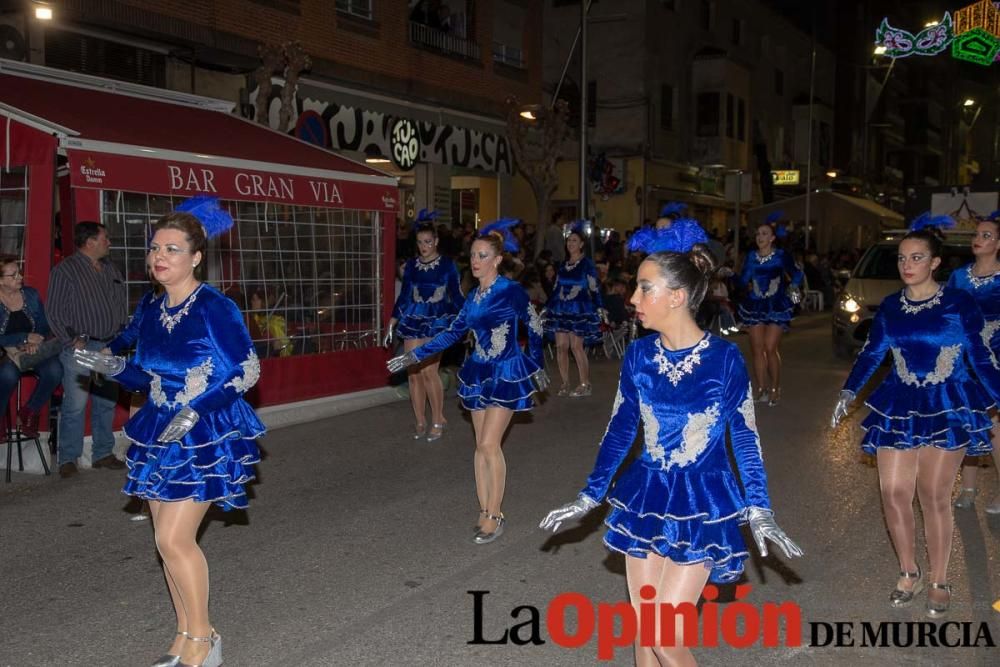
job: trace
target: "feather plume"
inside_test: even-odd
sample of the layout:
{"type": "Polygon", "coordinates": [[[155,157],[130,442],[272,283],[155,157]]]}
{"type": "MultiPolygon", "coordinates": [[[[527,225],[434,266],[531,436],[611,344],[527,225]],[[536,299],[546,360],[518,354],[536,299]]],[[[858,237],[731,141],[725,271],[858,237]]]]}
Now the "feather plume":
{"type": "Polygon", "coordinates": [[[501,234],[504,239],[504,250],[510,252],[517,252],[520,247],[510,231],[511,228],[521,223],[521,219],[511,218],[501,218],[482,228],[479,233],[478,237],[484,237],[495,231],[501,234]]]}
{"type": "Polygon", "coordinates": [[[175,209],[176,211],[189,213],[199,220],[204,228],[208,238],[214,238],[228,231],[234,224],[233,218],[226,210],[221,207],[219,197],[202,194],[197,194],[178,205],[175,209]]]}
{"type": "Polygon", "coordinates": [[[933,216],[929,210],[914,219],[910,226],[910,231],[916,231],[927,228],[948,229],[952,228],[956,226],[956,221],[951,217],[947,215],[943,215],[933,216]]]}

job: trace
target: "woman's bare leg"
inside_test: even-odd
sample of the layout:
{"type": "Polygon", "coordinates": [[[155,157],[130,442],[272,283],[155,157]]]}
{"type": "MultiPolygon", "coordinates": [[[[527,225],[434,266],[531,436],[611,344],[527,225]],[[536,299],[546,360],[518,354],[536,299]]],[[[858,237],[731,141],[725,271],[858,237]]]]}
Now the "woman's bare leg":
{"type": "MultiPolygon", "coordinates": [[[[187,617],[182,600],[165,561],[161,561],[165,579],[174,609],[177,623],[176,633],[186,632],[188,626],[187,617]]],[[[185,640],[182,635],[176,634],[168,652],[172,655],[180,655],[185,640]]],[[[148,501],[148,505],[152,522],[155,530],[157,522],[157,517],[161,503],[160,501],[148,501]]]]}
{"type": "MultiPolygon", "coordinates": [[[[180,501],[161,503],[154,521],[156,546],[172,579],[186,614],[188,637],[210,637],[212,628],[208,615],[209,592],[209,573],[206,558],[197,543],[197,532],[210,504],[189,499],[180,501]]],[[[186,641],[179,655],[185,664],[201,664],[211,648],[208,642],[186,641]]]]}
{"type": "MultiPolygon", "coordinates": [[[[513,414],[510,409],[495,407],[486,408],[481,431],[477,435],[477,454],[482,454],[489,486],[485,508],[491,516],[500,517],[506,478],[506,465],[501,445],[503,437],[513,414]]],[[[480,527],[486,532],[493,532],[498,524],[495,520],[484,517],[480,527]]]]}
{"type": "MultiPolygon", "coordinates": [[[[422,364],[414,364],[407,369],[411,403],[415,417],[417,430],[421,431],[425,430],[426,421],[425,412],[425,404],[427,397],[427,392],[424,382],[424,377],[421,373],[422,364]]],[[[404,339],[404,352],[408,352],[424,344],[429,339],[404,339]]]]}
{"type": "MultiPolygon", "coordinates": [[[[915,522],[913,504],[916,489],[918,462],[918,449],[900,450],[880,447],[877,451],[877,463],[884,514],[890,537],[898,558],[901,572],[917,572],[915,552],[915,522]]],[[[896,588],[905,591],[912,590],[917,580],[900,577],[896,588]]]]}
{"type": "Polygon", "coordinates": [[[556,356],[558,370],[560,377],[562,386],[568,386],[569,382],[569,333],[556,331],[555,334],[556,356]]]}
{"type": "MultiPolygon", "coordinates": [[[[916,485],[924,521],[924,530],[931,571],[931,583],[947,584],[947,573],[951,550],[953,530],[953,514],[951,504],[951,493],[958,470],[965,453],[964,449],[949,451],[927,446],[918,449],[916,485]]],[[[947,590],[929,589],[928,598],[938,602],[946,602],[948,598],[947,590]]]]}
{"type": "Polygon", "coordinates": [[[476,445],[474,456],[474,469],[476,489],[480,512],[478,522],[481,528],[486,517],[481,511],[486,509],[489,501],[490,485],[486,458],[479,447],[479,443],[485,428],[486,410],[471,410],[470,415],[473,423],[476,445]]]}
{"type": "Polygon", "coordinates": [[[766,325],[754,325],[749,328],[752,364],[752,369],[758,395],[763,392],[766,392],[770,387],[767,376],[767,369],[768,363],[766,350],[765,337],[766,325]]]}
{"type": "MultiPolygon", "coordinates": [[[[444,391],[439,372],[441,355],[439,354],[426,359],[420,371],[423,381],[423,385],[426,392],[427,399],[430,404],[432,416],[432,424],[439,424],[443,425],[447,423],[443,414],[444,400],[444,391]]],[[[440,430],[431,427],[428,435],[440,435],[440,430]]]]}
{"type": "MultiPolygon", "coordinates": [[[[654,554],[647,554],[646,559],[626,556],[626,573],[631,602],[639,619],[641,603],[668,604],[675,606],[685,603],[696,605],[708,580],[710,570],[701,564],[683,565],[654,554]],[[650,600],[644,600],[639,592],[644,585],[654,586],[656,597],[650,600]]],[[[661,637],[657,628],[655,647],[641,647],[638,635],[635,646],[637,667],[693,667],[697,664],[689,648],[684,646],[684,624],[678,616],[673,639],[661,637]]]]}
{"type": "Polygon", "coordinates": [[[589,360],[584,346],[584,342],[582,337],[572,334],[568,334],[569,344],[573,354],[578,370],[581,385],[589,384],[589,360]]]}
{"type": "Polygon", "coordinates": [[[781,338],[783,331],[779,325],[770,324],[766,327],[764,339],[767,361],[767,371],[770,381],[770,388],[776,392],[780,391],[781,371],[781,359],[779,350],[781,338]]]}

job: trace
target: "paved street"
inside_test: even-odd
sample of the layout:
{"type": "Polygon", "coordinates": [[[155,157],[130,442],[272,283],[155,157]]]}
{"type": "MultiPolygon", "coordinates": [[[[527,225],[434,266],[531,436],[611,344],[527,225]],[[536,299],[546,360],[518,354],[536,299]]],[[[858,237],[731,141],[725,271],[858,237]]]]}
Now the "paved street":
{"type": "MultiPolygon", "coordinates": [[[[471,540],[477,505],[473,487],[471,424],[449,398],[450,429],[439,443],[412,442],[409,404],[402,402],[273,432],[262,442],[267,454],[248,514],[212,514],[201,541],[212,568],[212,619],[223,636],[226,666],[291,665],[298,667],[341,665],[630,665],[631,650],[620,649],[612,662],[598,663],[595,640],[574,651],[554,645],[544,624],[548,602],[561,592],[578,591],[596,602],[626,600],[623,559],[604,550],[599,516],[553,537],[535,528],[548,510],[572,499],[588,474],[611,407],[619,364],[602,360],[594,363],[595,395],[584,399],[550,399],[530,416],[517,417],[504,445],[509,473],[506,502],[507,532],[494,544],[476,547],[471,540]],[[515,606],[532,605],[540,609],[542,645],[467,645],[474,635],[472,590],[484,591],[483,630],[488,640],[529,616],[510,617],[515,606]]],[[[71,481],[15,474],[15,483],[0,487],[1,666],[69,665],[144,666],[165,651],[173,636],[173,619],[154,551],[148,522],[130,522],[119,472],[88,471],[71,481]]],[[[757,409],[776,520],[807,552],[802,560],[754,559],[747,568],[751,604],[789,600],[801,604],[803,621],[922,621],[923,598],[909,610],[891,611],[886,602],[898,570],[882,520],[875,469],[858,462],[859,410],[841,430],[829,431],[828,414],[849,368],[830,353],[828,316],[802,320],[785,342],[784,401],[780,407],[757,409]]],[[[953,621],[989,621],[993,639],[1000,643],[1000,615],[989,607],[1000,595],[1000,519],[979,511],[958,515],[952,564],[953,621]]],[[[699,649],[700,665],[996,665],[997,648],[763,648],[757,645],[747,649],[699,649]]],[[[997,476],[991,468],[982,475],[985,489],[996,490],[997,476]]]]}

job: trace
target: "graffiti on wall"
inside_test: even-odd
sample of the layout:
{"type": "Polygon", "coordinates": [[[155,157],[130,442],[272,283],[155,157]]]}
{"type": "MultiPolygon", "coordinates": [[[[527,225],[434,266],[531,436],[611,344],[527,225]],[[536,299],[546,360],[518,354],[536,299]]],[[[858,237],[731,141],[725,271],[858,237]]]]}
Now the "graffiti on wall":
{"type": "MultiPolygon", "coordinates": [[[[392,153],[391,132],[397,117],[380,112],[361,109],[297,94],[296,101],[298,116],[293,132],[300,138],[311,143],[336,150],[348,150],[389,157],[392,153]]],[[[494,172],[509,175],[514,170],[507,138],[503,135],[450,125],[441,125],[431,122],[415,120],[419,145],[419,161],[494,172]]],[[[274,129],[278,129],[280,105],[281,83],[279,79],[273,85],[269,106],[269,125],[274,129]]],[[[256,102],[257,88],[248,95],[251,109],[256,102]]]]}

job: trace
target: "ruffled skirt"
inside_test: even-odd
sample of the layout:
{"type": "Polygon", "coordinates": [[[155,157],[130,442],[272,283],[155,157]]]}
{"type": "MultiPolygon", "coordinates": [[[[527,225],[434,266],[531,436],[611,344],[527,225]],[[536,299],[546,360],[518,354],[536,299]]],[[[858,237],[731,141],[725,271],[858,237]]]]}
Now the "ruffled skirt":
{"type": "Polygon", "coordinates": [[[631,465],[617,482],[608,499],[612,509],[605,521],[608,531],[603,539],[606,547],[630,556],[644,558],[651,552],[681,564],[702,564],[711,571],[709,577],[714,584],[732,582],[740,577],[748,553],[739,525],[744,522],[745,503],[734,476],[728,471],[680,473],[651,468],[638,461],[631,465]]]}
{"type": "Polygon", "coordinates": [[[432,338],[444,331],[450,326],[458,314],[451,304],[445,304],[446,308],[435,308],[436,304],[417,304],[412,309],[401,315],[397,322],[397,332],[402,339],[427,339],[432,338]]]}
{"type": "Polygon", "coordinates": [[[539,369],[537,364],[523,354],[519,353],[511,358],[492,361],[483,361],[470,356],[463,365],[458,374],[459,383],[458,394],[464,407],[469,410],[479,410],[491,407],[501,407],[516,411],[530,410],[533,406],[532,394],[537,390],[530,376],[539,369]]]}
{"type": "Polygon", "coordinates": [[[124,431],[132,443],[126,455],[126,462],[129,470],[123,493],[148,500],[166,502],[193,499],[199,502],[212,502],[226,510],[244,509],[248,506],[245,485],[255,478],[253,466],[261,461],[255,439],[264,434],[265,428],[246,401],[239,400],[222,410],[202,415],[196,425],[180,442],[160,443],[155,439],[173,418],[173,411],[161,411],[148,402],[126,425],[124,431]]]}
{"type": "Polygon", "coordinates": [[[969,380],[947,382],[920,388],[904,384],[892,375],[871,395],[866,404],[872,411],[860,425],[865,431],[861,449],[873,456],[878,448],[910,449],[915,447],[930,446],[951,450],[967,447],[967,456],[987,455],[992,449],[990,437],[991,421],[988,411],[994,407],[992,400],[977,383],[969,380]]]}
{"type": "Polygon", "coordinates": [[[784,330],[788,330],[793,317],[794,306],[789,298],[782,291],[768,298],[747,297],[740,303],[738,311],[741,322],[746,326],[751,326],[759,324],[775,324],[781,326],[784,330]]]}
{"type": "Polygon", "coordinates": [[[599,344],[602,338],[600,330],[600,319],[593,303],[589,301],[583,302],[554,300],[553,305],[547,308],[544,325],[546,333],[549,337],[558,332],[568,332],[584,339],[584,344],[589,346],[599,344]]]}

